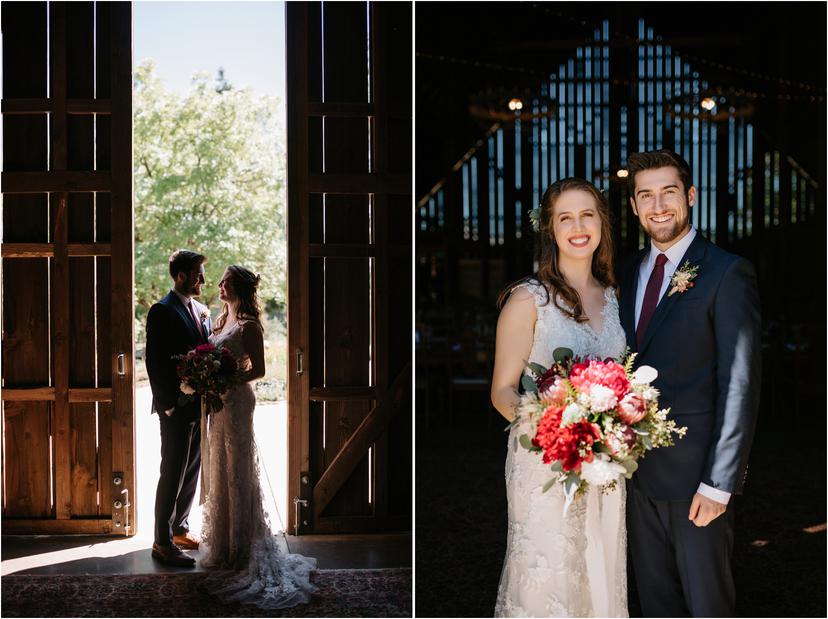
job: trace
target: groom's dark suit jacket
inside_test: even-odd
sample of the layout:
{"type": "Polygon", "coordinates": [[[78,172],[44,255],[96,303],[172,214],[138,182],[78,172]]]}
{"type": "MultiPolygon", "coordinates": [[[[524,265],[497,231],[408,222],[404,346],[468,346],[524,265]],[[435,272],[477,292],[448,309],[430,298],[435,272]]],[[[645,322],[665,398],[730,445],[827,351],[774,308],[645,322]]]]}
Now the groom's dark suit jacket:
{"type": "Polygon", "coordinates": [[[650,451],[640,460],[637,475],[641,490],[655,500],[677,501],[690,500],[701,482],[718,489],[736,494],[741,493],[746,476],[748,459],[757,417],[761,375],[761,318],[755,271],[749,261],[721,249],[697,234],[678,266],[688,263],[699,266],[693,288],[668,296],[670,285],[658,304],[639,350],[636,345],[635,324],[635,304],[640,265],[650,251],[649,245],[625,262],[619,276],[621,320],[630,349],[638,353],[634,366],[649,365],[659,371],[654,386],[661,391],[659,403],[662,408],[669,407],[677,424],[688,428],[687,434],[673,446],[650,451]]]}
{"type": "MultiPolygon", "coordinates": [[[[199,345],[207,342],[207,336],[210,332],[211,322],[209,316],[201,322],[201,329],[197,328],[187,309],[174,292],[170,291],[168,295],[151,307],[147,320],[147,333],[146,364],[153,396],[152,411],[162,415],[171,408],[176,408],[173,415],[178,421],[193,421],[199,417],[200,409],[199,403],[195,401],[186,406],[178,406],[180,380],[176,370],[177,361],[173,359],[173,355],[185,354],[199,345]]],[[[194,301],[199,316],[206,307],[194,301]]]]}

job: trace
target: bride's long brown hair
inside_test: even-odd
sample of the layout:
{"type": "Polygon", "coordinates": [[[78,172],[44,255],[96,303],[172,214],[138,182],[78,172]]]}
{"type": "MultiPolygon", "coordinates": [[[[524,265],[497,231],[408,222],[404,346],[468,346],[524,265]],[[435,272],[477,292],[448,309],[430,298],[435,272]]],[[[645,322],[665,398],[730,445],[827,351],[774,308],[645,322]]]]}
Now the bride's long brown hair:
{"type": "Polygon", "coordinates": [[[497,301],[497,307],[502,308],[515,286],[525,282],[533,282],[541,284],[546,292],[546,304],[551,300],[557,308],[578,322],[587,322],[579,294],[573,287],[569,285],[560,271],[558,249],[554,236],[553,215],[555,203],[563,192],[571,190],[580,190],[589,193],[595,200],[598,214],[601,224],[601,239],[592,259],[592,274],[603,287],[616,287],[613,268],[613,243],[609,209],[606,197],[590,182],[580,178],[570,177],[555,182],[543,194],[540,207],[540,224],[535,243],[535,258],[539,266],[536,274],[521,279],[508,285],[500,294],[497,301]],[[561,306],[559,299],[566,305],[561,306]]]}
{"type": "MultiPolygon", "coordinates": [[[[239,301],[239,306],[237,314],[237,319],[253,320],[263,329],[261,318],[261,308],[258,300],[257,291],[260,280],[260,276],[239,265],[231,265],[226,268],[230,273],[233,290],[239,301]]],[[[213,328],[214,333],[220,332],[226,322],[229,311],[229,305],[225,302],[213,328]]]]}

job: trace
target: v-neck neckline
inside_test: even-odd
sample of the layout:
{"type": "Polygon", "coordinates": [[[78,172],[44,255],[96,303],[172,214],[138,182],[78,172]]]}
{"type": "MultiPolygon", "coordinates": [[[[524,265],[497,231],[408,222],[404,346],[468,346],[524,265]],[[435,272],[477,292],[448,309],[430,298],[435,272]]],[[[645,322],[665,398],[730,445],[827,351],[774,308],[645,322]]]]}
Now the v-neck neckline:
{"type": "Polygon", "coordinates": [[[597,339],[600,339],[603,335],[606,329],[608,320],[607,319],[606,313],[610,303],[610,300],[607,293],[612,289],[608,287],[604,289],[604,304],[599,314],[602,318],[601,330],[596,330],[592,325],[589,320],[578,324],[582,325],[588,329],[597,339]]]}

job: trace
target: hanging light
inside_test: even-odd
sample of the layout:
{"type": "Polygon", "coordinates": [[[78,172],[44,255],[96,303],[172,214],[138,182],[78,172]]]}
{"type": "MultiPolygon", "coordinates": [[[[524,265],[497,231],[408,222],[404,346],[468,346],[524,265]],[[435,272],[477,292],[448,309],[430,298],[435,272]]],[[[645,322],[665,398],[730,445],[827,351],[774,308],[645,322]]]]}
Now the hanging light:
{"type": "Polygon", "coordinates": [[[702,100],[700,105],[704,109],[708,111],[713,111],[716,107],[716,100],[711,97],[707,97],[702,100]]]}
{"type": "Polygon", "coordinates": [[[523,108],[523,104],[521,100],[517,98],[512,98],[508,103],[509,110],[514,111],[519,111],[523,108]]]}
{"type": "Polygon", "coordinates": [[[630,175],[629,174],[628,170],[622,168],[617,171],[616,174],[618,178],[626,178],[630,175]]]}

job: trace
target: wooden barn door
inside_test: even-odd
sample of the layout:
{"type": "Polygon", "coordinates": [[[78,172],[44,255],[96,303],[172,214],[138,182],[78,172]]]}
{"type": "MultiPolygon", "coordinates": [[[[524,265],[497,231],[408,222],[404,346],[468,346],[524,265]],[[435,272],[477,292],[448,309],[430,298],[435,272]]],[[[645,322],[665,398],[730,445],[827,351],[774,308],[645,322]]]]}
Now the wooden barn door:
{"type": "Polygon", "coordinates": [[[131,80],[131,4],[127,2],[3,2],[2,7],[3,60],[2,261],[2,433],[3,533],[60,533],[135,534],[135,518],[133,342],[133,254],[131,80]]]}
{"type": "Polygon", "coordinates": [[[324,2],[320,3],[287,3],[288,205],[289,475],[290,533],[368,532],[411,529],[411,221],[411,5],[407,3],[324,2]]]}

